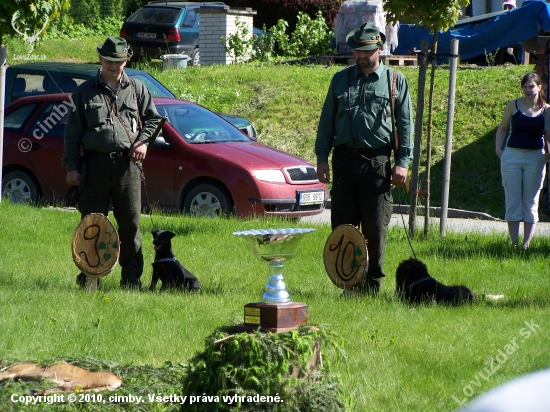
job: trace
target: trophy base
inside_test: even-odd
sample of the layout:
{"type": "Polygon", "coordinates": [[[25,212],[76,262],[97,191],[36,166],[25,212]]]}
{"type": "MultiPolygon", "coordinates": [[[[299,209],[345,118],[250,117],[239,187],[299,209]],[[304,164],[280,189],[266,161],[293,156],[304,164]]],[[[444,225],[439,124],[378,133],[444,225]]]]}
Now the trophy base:
{"type": "Polygon", "coordinates": [[[250,331],[259,329],[262,332],[282,332],[297,329],[303,323],[307,322],[307,305],[303,303],[292,302],[280,304],[275,304],[259,302],[255,303],[250,303],[244,306],[244,324],[237,327],[240,330],[250,331]]]}

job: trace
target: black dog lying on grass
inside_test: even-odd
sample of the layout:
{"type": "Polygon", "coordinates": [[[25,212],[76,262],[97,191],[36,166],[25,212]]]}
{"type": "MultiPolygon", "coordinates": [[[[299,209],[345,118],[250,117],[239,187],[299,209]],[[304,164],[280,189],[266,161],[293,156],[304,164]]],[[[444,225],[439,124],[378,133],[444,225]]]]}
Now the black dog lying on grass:
{"type": "Polygon", "coordinates": [[[443,303],[456,304],[473,301],[475,297],[474,293],[468,288],[462,285],[445,286],[429,275],[425,264],[419,260],[411,258],[401,262],[396,271],[396,292],[400,299],[413,303],[427,302],[435,300],[436,303],[443,303]]]}
{"type": "Polygon", "coordinates": [[[155,260],[152,265],[153,267],[153,273],[150,287],[150,291],[154,290],[159,279],[162,281],[161,291],[171,288],[180,289],[190,291],[198,291],[201,287],[199,280],[180,263],[176,259],[171,246],[171,239],[176,235],[169,231],[159,230],[155,230],[151,232],[153,236],[153,243],[155,251],[155,260]]]}

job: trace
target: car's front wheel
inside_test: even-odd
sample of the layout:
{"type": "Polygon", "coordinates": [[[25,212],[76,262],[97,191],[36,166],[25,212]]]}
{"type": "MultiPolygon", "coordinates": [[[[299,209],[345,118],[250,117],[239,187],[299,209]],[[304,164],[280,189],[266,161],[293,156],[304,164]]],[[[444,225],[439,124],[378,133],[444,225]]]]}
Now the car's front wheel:
{"type": "Polygon", "coordinates": [[[200,66],[200,59],[199,48],[195,48],[191,53],[189,57],[191,57],[190,58],[189,62],[191,66],[200,66]]]}
{"type": "Polygon", "coordinates": [[[183,206],[184,212],[196,217],[226,217],[233,212],[233,202],[230,194],[226,189],[212,184],[200,184],[190,191],[185,198],[183,206]]]}
{"type": "Polygon", "coordinates": [[[13,203],[26,203],[24,202],[34,203],[38,201],[39,192],[38,187],[33,177],[26,173],[19,171],[11,172],[4,176],[2,180],[3,183],[2,190],[3,195],[8,197],[13,203]]]}

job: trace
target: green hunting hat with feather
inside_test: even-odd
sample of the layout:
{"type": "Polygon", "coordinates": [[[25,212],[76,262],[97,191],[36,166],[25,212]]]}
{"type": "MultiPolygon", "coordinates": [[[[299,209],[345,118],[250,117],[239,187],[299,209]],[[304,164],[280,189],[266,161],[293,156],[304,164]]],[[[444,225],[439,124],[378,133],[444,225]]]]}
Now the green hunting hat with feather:
{"type": "Polygon", "coordinates": [[[384,34],[375,26],[369,23],[366,23],[354,30],[347,35],[346,40],[347,45],[353,49],[362,50],[373,50],[382,47],[386,39],[384,34]]]}
{"type": "Polygon", "coordinates": [[[126,40],[121,37],[111,36],[106,39],[103,45],[97,47],[97,50],[100,56],[107,60],[112,61],[116,61],[118,62],[127,60],[131,57],[133,53],[131,49],[127,44],[126,40]]]}

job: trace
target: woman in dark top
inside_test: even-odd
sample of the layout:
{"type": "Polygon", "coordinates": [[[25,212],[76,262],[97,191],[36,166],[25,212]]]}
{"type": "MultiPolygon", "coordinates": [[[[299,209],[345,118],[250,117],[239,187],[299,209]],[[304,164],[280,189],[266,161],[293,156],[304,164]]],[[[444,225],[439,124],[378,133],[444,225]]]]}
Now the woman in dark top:
{"type": "Polygon", "coordinates": [[[540,191],[542,187],[546,162],[550,159],[550,154],[545,154],[543,150],[546,142],[550,137],[550,106],[546,103],[541,79],[536,73],[529,73],[522,78],[521,87],[524,97],[508,102],[496,134],[496,152],[501,161],[502,184],[505,192],[505,218],[507,222],[512,244],[516,246],[518,241],[520,222],[524,223],[523,249],[527,249],[533,236],[538,218],[538,204],[540,191]]]}

